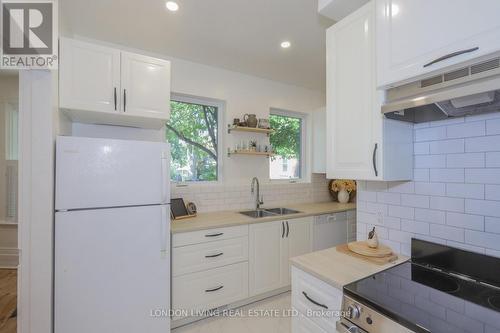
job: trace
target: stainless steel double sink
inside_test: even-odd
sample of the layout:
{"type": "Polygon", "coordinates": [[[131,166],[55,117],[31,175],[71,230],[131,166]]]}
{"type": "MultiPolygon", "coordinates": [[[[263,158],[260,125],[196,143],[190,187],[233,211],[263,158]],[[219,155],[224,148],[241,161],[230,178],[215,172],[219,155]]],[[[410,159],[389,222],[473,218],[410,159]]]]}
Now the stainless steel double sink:
{"type": "Polygon", "coordinates": [[[302,213],[299,211],[287,208],[272,208],[270,209],[262,209],[246,211],[240,212],[240,214],[254,218],[259,218],[277,216],[289,215],[293,214],[302,213]]]}

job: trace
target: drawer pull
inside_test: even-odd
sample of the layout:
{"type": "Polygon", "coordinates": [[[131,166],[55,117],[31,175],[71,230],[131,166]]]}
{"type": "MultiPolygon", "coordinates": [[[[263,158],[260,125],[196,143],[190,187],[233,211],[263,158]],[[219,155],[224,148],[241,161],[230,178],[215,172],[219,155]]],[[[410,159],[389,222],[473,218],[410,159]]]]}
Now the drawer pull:
{"type": "Polygon", "coordinates": [[[213,258],[218,257],[223,255],[223,252],[220,253],[212,255],[206,255],[205,258],[213,258]]]}
{"type": "Polygon", "coordinates": [[[307,300],[316,305],[323,308],[328,310],[328,307],[325,305],[317,302],[308,296],[306,292],[302,292],[303,296],[304,295],[307,300]]]}
{"type": "Polygon", "coordinates": [[[222,285],[218,287],[213,289],[208,289],[204,291],[206,292],[214,292],[222,289],[224,286],[223,287],[222,285]]]}
{"type": "Polygon", "coordinates": [[[217,233],[215,234],[208,234],[204,236],[206,237],[218,237],[223,235],[225,233],[217,233]]]}
{"type": "Polygon", "coordinates": [[[472,48],[455,52],[448,54],[432,61],[428,63],[423,66],[425,68],[445,60],[461,55],[468,53],[474,52],[479,50],[479,47],[476,47],[472,48]]]}

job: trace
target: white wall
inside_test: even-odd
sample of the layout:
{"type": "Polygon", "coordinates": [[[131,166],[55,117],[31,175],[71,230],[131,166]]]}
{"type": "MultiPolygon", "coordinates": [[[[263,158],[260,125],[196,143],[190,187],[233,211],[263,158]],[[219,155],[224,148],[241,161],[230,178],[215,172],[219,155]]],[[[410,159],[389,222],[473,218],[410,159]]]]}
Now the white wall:
{"type": "Polygon", "coordinates": [[[415,125],[414,150],[415,155],[414,182],[360,182],[358,188],[358,239],[366,239],[367,231],[374,226],[378,229],[379,237],[396,251],[405,254],[410,254],[410,239],[413,237],[490,255],[500,257],[500,113],[487,114],[415,125]]]}
{"type": "MultiPolygon", "coordinates": [[[[5,173],[6,175],[5,146],[5,112],[4,107],[6,102],[17,102],[19,98],[19,81],[17,75],[2,75],[0,78],[0,222],[2,222],[6,214],[6,191],[7,187],[5,173]]],[[[16,225],[0,225],[0,267],[9,266],[7,267],[17,266],[17,246],[18,229],[16,225]]]]}
{"type": "MultiPolygon", "coordinates": [[[[254,113],[260,118],[267,118],[271,108],[286,110],[310,114],[315,110],[325,105],[325,97],[324,93],[231,71],[183,60],[116,45],[85,39],[91,42],[98,43],[130,51],[168,59],[172,62],[171,88],[173,93],[216,99],[225,102],[225,115],[222,120],[224,129],[235,118],[242,118],[245,113],[254,113]]],[[[222,139],[223,143],[222,154],[223,171],[222,178],[225,183],[248,182],[255,176],[267,181],[269,175],[268,159],[255,157],[237,157],[227,158],[227,147],[234,147],[234,144],[242,139],[258,138],[263,141],[266,137],[244,134],[227,134],[227,131],[222,131],[222,139]]],[[[98,125],[87,126],[73,125],[73,135],[82,136],[90,136],[103,135],[103,131],[114,131],[108,127],[99,129],[98,125]]],[[[152,130],[150,140],[157,140],[164,137],[162,132],[160,136],[152,130]]],[[[119,133],[114,129],[115,134],[120,137],[131,138],[130,133],[119,133]]],[[[138,139],[145,139],[144,132],[137,131],[138,139]]],[[[307,121],[312,122],[312,117],[307,121]]]]}

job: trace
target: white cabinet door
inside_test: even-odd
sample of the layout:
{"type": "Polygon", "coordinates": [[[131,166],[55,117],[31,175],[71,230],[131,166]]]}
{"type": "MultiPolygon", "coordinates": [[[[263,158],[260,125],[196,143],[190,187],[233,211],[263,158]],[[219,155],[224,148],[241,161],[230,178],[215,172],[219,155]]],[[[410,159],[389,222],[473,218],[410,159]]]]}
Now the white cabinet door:
{"type": "Polygon", "coordinates": [[[377,179],[373,161],[379,159],[382,116],[380,110],[376,92],[374,26],[375,22],[373,8],[374,4],[370,3],[336,24],[327,31],[327,178],[377,179]]]}
{"type": "Polygon", "coordinates": [[[59,85],[60,93],[60,107],[65,109],[86,110],[115,113],[119,111],[120,75],[120,51],[115,49],[110,48],[74,40],[62,38],[60,44],[60,55],[61,53],[59,72],[60,81],[59,85]]]}
{"type": "Polygon", "coordinates": [[[288,286],[291,282],[291,265],[289,259],[298,256],[312,252],[312,237],[313,217],[307,217],[305,218],[299,218],[286,221],[286,231],[285,236],[287,240],[287,252],[288,254],[284,263],[286,271],[285,281],[288,286]]]}
{"type": "Polygon", "coordinates": [[[312,173],[326,173],[326,108],[324,107],[317,110],[313,113],[313,160],[312,173]]]}
{"type": "Polygon", "coordinates": [[[249,292],[251,297],[260,294],[280,288],[286,285],[285,277],[287,273],[284,266],[284,258],[288,258],[288,254],[286,250],[285,234],[286,230],[284,221],[278,221],[274,222],[260,223],[250,225],[249,232],[249,292]]]}
{"type": "Polygon", "coordinates": [[[126,52],[121,52],[121,66],[122,110],[126,113],[146,117],[161,118],[168,119],[170,110],[170,62],[168,61],[126,52]]]}
{"type": "Polygon", "coordinates": [[[422,0],[418,1],[400,0],[376,0],[378,55],[378,86],[383,87],[409,80],[413,81],[422,76],[446,67],[459,64],[472,59],[500,51],[500,21],[497,16],[500,11],[500,0],[422,0]],[[445,56],[450,56],[433,64],[432,62],[445,56]]]}

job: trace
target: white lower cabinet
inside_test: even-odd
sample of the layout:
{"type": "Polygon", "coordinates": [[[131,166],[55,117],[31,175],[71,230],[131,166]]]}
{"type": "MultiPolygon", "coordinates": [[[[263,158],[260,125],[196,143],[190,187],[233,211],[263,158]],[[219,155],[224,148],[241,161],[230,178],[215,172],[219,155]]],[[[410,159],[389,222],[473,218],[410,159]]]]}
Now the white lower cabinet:
{"type": "Polygon", "coordinates": [[[249,286],[250,296],[255,296],[261,294],[290,285],[291,278],[289,258],[308,253],[312,251],[312,231],[313,217],[302,218],[289,220],[255,224],[250,226],[249,233],[250,237],[249,242],[250,246],[249,261],[250,273],[249,286]]]}
{"type": "Polygon", "coordinates": [[[172,301],[173,309],[178,310],[187,310],[186,316],[204,316],[202,311],[212,309],[241,300],[248,297],[248,262],[235,264],[181,276],[174,277],[172,282],[174,286],[172,294],[172,301]]]}
{"type": "MultiPolygon", "coordinates": [[[[314,322],[302,314],[300,313],[299,312],[298,316],[294,316],[292,319],[292,333],[328,333],[328,332],[324,330],[314,322]]],[[[295,309],[294,309],[292,310],[299,311],[295,309]]]]}
{"type": "MultiPolygon", "coordinates": [[[[339,319],[339,312],[341,309],[343,293],[341,289],[338,289],[295,267],[292,267],[292,307],[307,319],[311,321],[322,330],[311,331],[313,325],[306,323],[293,325],[299,328],[303,326],[303,330],[294,331],[294,333],[303,332],[336,332],[336,323],[339,319]]],[[[303,320],[300,317],[295,320],[303,320]]]]}

